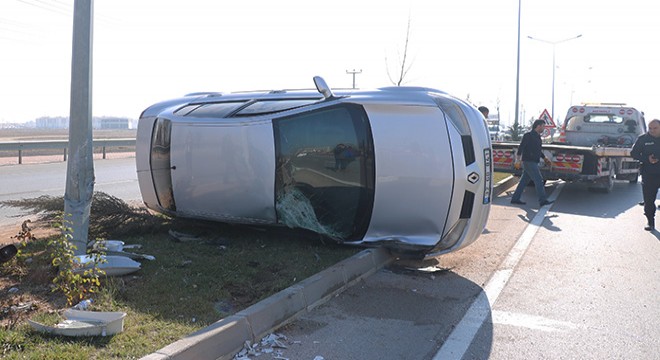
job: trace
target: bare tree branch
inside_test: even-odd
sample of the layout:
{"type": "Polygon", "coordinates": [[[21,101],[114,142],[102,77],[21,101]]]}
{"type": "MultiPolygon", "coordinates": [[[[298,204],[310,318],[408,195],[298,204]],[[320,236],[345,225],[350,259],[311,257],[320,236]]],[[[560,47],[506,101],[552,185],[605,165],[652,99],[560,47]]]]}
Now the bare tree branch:
{"type": "Polygon", "coordinates": [[[397,86],[401,86],[403,84],[406,77],[412,66],[412,61],[410,64],[406,64],[408,60],[408,48],[410,40],[410,36],[411,18],[409,14],[408,20],[406,34],[405,42],[403,50],[403,56],[399,58],[399,63],[400,67],[398,72],[398,76],[396,80],[392,78],[389,68],[387,56],[385,58],[387,75],[391,83],[397,86]]]}

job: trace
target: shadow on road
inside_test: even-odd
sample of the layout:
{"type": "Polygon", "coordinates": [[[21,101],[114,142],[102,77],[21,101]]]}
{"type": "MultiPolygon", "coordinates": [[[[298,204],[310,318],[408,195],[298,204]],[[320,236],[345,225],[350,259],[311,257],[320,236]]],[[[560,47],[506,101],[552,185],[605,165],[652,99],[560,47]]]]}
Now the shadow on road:
{"type": "MultiPolygon", "coordinates": [[[[466,315],[476,299],[487,299],[481,286],[446,269],[439,269],[435,271],[421,271],[412,269],[408,264],[395,263],[348,289],[338,297],[296,320],[286,328],[286,335],[291,340],[305,340],[323,339],[324,347],[305,346],[294,354],[284,350],[284,357],[311,359],[319,355],[329,358],[344,359],[431,359],[445,343],[453,341],[458,334],[451,333],[466,315]]],[[[458,336],[467,358],[488,359],[492,348],[493,332],[491,310],[487,300],[478,302],[478,319],[468,319],[473,333],[462,339],[463,331],[458,336]]],[[[469,313],[474,315],[474,309],[469,313]]]]}
{"type": "MultiPolygon", "coordinates": [[[[634,207],[639,207],[638,203],[641,199],[641,185],[616,180],[613,190],[609,193],[603,193],[590,191],[586,184],[574,183],[566,183],[559,197],[553,205],[551,211],[555,213],[562,213],[601,218],[614,218],[634,207]]],[[[527,212],[526,216],[520,218],[528,222],[535,216],[539,208],[534,186],[529,186],[524,193],[522,199],[528,205],[510,205],[511,196],[515,188],[506,191],[506,195],[495,199],[499,205],[518,206],[524,208],[527,212]]],[[[550,197],[555,188],[555,183],[547,183],[546,192],[550,197]]]]}

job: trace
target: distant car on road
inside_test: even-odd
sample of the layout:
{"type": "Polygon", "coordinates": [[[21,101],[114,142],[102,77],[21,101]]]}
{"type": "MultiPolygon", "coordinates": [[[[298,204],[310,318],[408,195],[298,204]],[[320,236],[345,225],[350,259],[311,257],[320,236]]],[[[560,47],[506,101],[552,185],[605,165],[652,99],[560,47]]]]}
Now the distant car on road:
{"type": "Polygon", "coordinates": [[[314,77],[317,91],[270,91],[231,93],[198,93],[153,105],[142,113],[139,121],[136,154],[139,185],[146,207],[169,215],[233,223],[308,229],[339,242],[364,246],[384,246],[402,253],[431,256],[456,250],[476,240],[485,227],[491,203],[492,170],[489,134],[482,116],[473,106],[438,90],[416,87],[390,87],[373,90],[332,91],[320,77],[314,77]]]}
{"type": "Polygon", "coordinates": [[[492,142],[493,141],[500,141],[501,139],[501,133],[499,124],[488,124],[489,135],[492,142]]]}

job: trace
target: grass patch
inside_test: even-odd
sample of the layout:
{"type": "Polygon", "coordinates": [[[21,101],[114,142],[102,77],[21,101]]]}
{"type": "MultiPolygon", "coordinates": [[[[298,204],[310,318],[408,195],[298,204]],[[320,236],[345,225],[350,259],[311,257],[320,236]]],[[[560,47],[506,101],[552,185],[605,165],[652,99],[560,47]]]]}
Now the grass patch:
{"type": "MultiPolygon", "coordinates": [[[[122,201],[102,193],[95,193],[90,221],[89,239],[112,239],[143,246],[138,250],[126,250],[156,256],[154,261],[142,261],[142,270],[122,277],[103,278],[100,292],[93,294],[94,302],[90,310],[127,312],[123,332],[111,337],[90,337],[76,338],[51,336],[32,331],[26,318],[54,321],[66,306],[65,295],[51,292],[51,282],[57,272],[49,263],[48,236],[23,243],[17,256],[0,267],[0,357],[12,359],[122,359],[142,357],[222,318],[235,313],[332,265],[358,252],[359,248],[338,245],[308,232],[270,228],[264,229],[194,221],[183,221],[150,214],[145,209],[128,206],[122,201]],[[168,233],[169,229],[194,235],[199,240],[182,242],[174,240],[168,233]]],[[[63,207],[63,198],[41,197],[2,204],[21,208],[32,213],[39,213],[38,224],[48,224],[63,207]]]]}
{"type": "Polygon", "coordinates": [[[512,174],[499,172],[494,172],[493,175],[493,184],[496,184],[501,181],[505,179],[511,175],[512,174]]]}

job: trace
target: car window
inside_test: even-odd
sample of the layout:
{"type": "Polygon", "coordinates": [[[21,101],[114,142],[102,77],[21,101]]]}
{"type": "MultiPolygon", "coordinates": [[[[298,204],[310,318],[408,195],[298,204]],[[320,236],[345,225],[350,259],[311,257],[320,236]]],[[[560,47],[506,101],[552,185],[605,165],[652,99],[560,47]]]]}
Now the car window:
{"type": "Polygon", "coordinates": [[[171,175],[171,160],[170,153],[171,131],[172,125],[170,120],[159,118],[154,124],[151,142],[150,163],[155,192],[159,203],[162,208],[174,211],[176,210],[173,194],[171,175]]]}
{"type": "Polygon", "coordinates": [[[370,218],[373,201],[374,173],[374,158],[373,145],[366,115],[362,107],[350,104],[343,104],[289,117],[273,120],[275,139],[276,165],[276,209],[279,222],[288,226],[310,229],[341,241],[359,240],[366,232],[370,218]]]}

